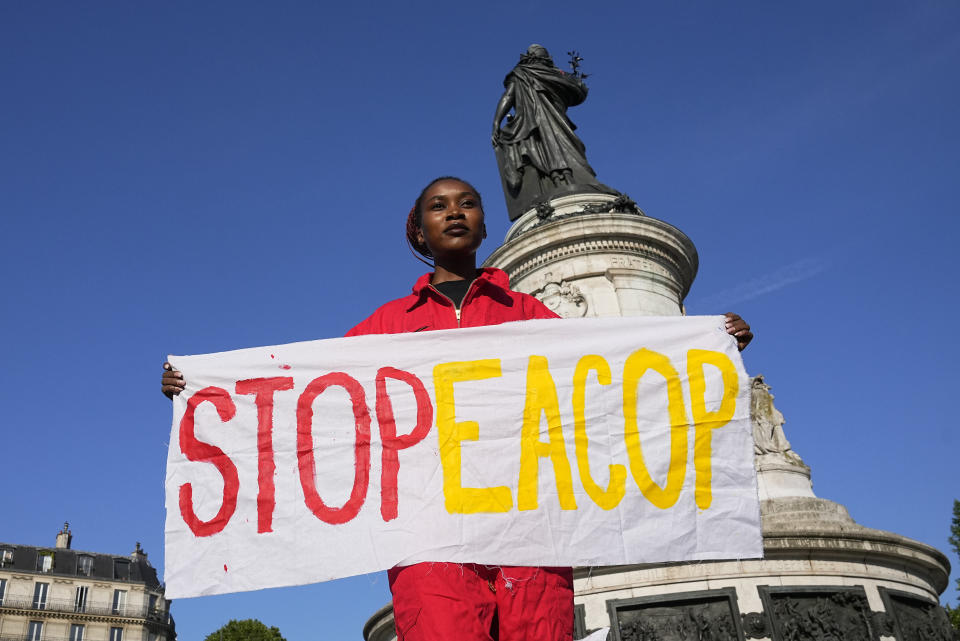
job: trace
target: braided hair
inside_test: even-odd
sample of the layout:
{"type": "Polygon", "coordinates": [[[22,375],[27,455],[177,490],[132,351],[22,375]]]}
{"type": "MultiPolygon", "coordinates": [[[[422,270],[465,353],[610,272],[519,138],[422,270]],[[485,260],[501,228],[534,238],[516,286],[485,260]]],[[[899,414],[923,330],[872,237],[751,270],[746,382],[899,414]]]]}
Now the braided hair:
{"type": "MultiPolygon", "coordinates": [[[[428,259],[433,257],[426,244],[418,240],[417,233],[422,228],[422,201],[428,190],[438,182],[450,180],[460,182],[468,186],[477,196],[478,203],[482,210],[482,199],[480,193],[468,182],[458,177],[452,176],[442,176],[434,179],[423,188],[408,215],[406,222],[406,237],[409,247],[418,254],[428,259]]],[[[414,254],[419,260],[424,261],[414,254]]]]}

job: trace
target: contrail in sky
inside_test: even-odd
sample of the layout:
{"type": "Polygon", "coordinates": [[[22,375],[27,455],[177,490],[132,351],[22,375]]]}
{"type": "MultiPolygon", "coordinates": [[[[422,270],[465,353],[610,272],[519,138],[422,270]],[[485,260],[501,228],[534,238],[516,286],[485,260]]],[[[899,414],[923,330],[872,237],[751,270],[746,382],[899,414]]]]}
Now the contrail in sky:
{"type": "Polygon", "coordinates": [[[709,308],[721,305],[733,304],[749,300],[812,277],[825,270],[829,265],[829,261],[821,256],[805,258],[783,266],[776,270],[768,272],[730,288],[704,298],[697,303],[698,307],[709,308]]]}

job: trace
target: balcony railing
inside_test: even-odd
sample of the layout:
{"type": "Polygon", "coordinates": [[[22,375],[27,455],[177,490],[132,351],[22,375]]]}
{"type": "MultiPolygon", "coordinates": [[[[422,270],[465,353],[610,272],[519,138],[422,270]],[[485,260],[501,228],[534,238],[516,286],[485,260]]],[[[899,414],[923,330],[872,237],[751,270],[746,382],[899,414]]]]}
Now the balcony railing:
{"type": "MultiPolygon", "coordinates": [[[[33,638],[29,632],[22,632],[18,634],[12,634],[8,633],[0,634],[0,641],[33,641],[33,638]]],[[[40,636],[40,641],[72,641],[70,637],[58,636],[51,636],[44,631],[40,636]]],[[[169,632],[168,635],[159,637],[161,639],[172,639],[173,635],[169,632]]],[[[87,641],[86,635],[82,638],[87,641]]]]}
{"type": "MultiPolygon", "coordinates": [[[[33,637],[29,635],[30,634],[25,632],[23,633],[15,634],[5,633],[0,635],[0,641],[33,641],[33,637]]],[[[49,635],[44,631],[40,636],[41,641],[71,641],[70,636],[53,636],[49,635]]],[[[88,641],[86,635],[84,637],[84,641],[88,641]]],[[[166,638],[173,638],[171,637],[160,637],[161,639],[166,638]]]]}
{"type": "MultiPolygon", "coordinates": [[[[33,637],[28,633],[24,632],[25,633],[13,634],[5,633],[0,635],[0,641],[33,641],[33,637]]],[[[40,637],[41,641],[71,641],[70,636],[53,636],[49,635],[44,631],[40,637]]],[[[83,641],[87,641],[87,637],[85,636],[83,641]]]]}
{"type": "MultiPolygon", "coordinates": [[[[110,604],[96,603],[88,603],[81,607],[72,599],[47,599],[40,604],[31,597],[25,598],[12,598],[6,597],[0,603],[0,608],[10,608],[40,611],[73,612],[72,613],[147,619],[166,624],[167,615],[164,610],[142,606],[125,605],[120,607],[114,607],[110,604]]],[[[0,641],[6,641],[4,637],[0,637],[0,641]]]]}

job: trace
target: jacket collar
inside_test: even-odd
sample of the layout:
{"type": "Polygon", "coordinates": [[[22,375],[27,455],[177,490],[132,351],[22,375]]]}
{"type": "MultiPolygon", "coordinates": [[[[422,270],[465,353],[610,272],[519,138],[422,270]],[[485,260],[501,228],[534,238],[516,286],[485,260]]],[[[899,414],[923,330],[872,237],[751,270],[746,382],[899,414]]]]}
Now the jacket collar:
{"type": "MultiPolygon", "coordinates": [[[[492,285],[504,290],[509,290],[509,277],[504,271],[497,268],[482,268],[476,280],[477,286],[479,288],[486,284],[492,285]]],[[[419,303],[427,292],[431,291],[430,282],[433,272],[421,275],[413,286],[412,292],[416,299],[407,309],[411,309],[419,303]]]]}

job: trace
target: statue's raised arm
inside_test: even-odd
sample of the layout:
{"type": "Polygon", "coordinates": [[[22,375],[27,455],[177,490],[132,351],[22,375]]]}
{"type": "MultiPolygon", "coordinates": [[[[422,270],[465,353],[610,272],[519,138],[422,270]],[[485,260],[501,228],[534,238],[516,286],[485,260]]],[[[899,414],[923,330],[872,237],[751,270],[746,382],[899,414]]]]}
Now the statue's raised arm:
{"type": "Polygon", "coordinates": [[[515,220],[537,203],[556,196],[583,191],[618,193],[596,181],[595,173],[586,160],[585,147],[573,131],[577,128],[566,115],[567,108],[582,103],[587,97],[587,88],[579,74],[565,72],[556,67],[546,49],[534,43],[504,79],[505,90],[497,106],[494,118],[492,138],[511,221],[515,220]]]}

